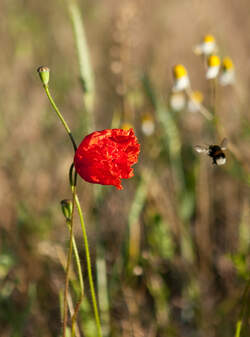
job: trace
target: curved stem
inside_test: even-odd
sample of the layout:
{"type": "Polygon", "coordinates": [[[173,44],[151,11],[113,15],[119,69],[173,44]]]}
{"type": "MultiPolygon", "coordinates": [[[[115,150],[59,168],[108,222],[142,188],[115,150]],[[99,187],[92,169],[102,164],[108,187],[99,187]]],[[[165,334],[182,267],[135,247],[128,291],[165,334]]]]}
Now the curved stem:
{"type": "Polygon", "coordinates": [[[44,88],[50,102],[55,111],[56,112],[64,127],[69,136],[75,151],[76,151],[77,147],[76,143],[75,142],[74,138],[68,125],[61,114],[52,97],[49,90],[48,85],[44,85],[44,88]]]}
{"type": "MultiPolygon", "coordinates": [[[[69,278],[69,268],[72,256],[73,240],[73,218],[75,203],[77,207],[80,219],[85,247],[86,258],[87,264],[88,277],[89,281],[91,294],[93,305],[95,318],[99,337],[102,337],[102,333],[95,292],[92,274],[90,256],[87,235],[85,225],[81,208],[78,198],[76,194],[76,189],[77,173],[75,172],[74,181],[72,184],[72,176],[71,178],[70,183],[72,190],[73,199],[72,206],[72,213],[70,221],[70,239],[66,270],[65,288],[64,295],[64,309],[63,332],[63,337],[67,336],[66,335],[67,317],[67,301],[69,278]]],[[[63,125],[70,138],[75,152],[77,148],[76,143],[70,129],[68,125],[61,114],[52,97],[49,90],[48,85],[44,85],[44,88],[50,102],[56,113],[63,125]]],[[[71,330],[74,335],[74,326],[76,318],[80,305],[83,295],[77,305],[73,317],[73,325],[71,330]]],[[[70,173],[72,175],[73,169],[72,167],[70,173]]]]}
{"type": "Polygon", "coordinates": [[[91,295],[93,304],[94,313],[99,337],[102,337],[101,325],[100,320],[98,309],[95,292],[93,279],[92,274],[91,260],[90,257],[88,241],[87,236],[86,229],[80,204],[77,194],[75,194],[75,200],[79,215],[82,231],[84,242],[86,256],[87,268],[89,282],[91,295]]]}

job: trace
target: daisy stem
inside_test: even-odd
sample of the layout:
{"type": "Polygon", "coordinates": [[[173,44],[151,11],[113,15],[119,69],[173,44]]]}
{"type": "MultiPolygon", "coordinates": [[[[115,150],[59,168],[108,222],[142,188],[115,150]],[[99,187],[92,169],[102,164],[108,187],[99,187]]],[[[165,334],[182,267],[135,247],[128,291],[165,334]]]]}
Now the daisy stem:
{"type": "Polygon", "coordinates": [[[93,279],[92,274],[91,260],[89,250],[88,240],[86,230],[85,224],[79,200],[77,194],[75,194],[75,200],[79,215],[82,231],[84,242],[86,258],[88,276],[92,301],[93,305],[94,313],[99,337],[102,337],[101,325],[100,320],[98,309],[95,292],[93,279]]]}
{"type": "Polygon", "coordinates": [[[218,96],[218,92],[217,79],[215,78],[210,80],[210,92],[211,108],[215,119],[216,119],[217,107],[218,96]]]}
{"type": "Polygon", "coordinates": [[[54,101],[50,93],[48,85],[43,85],[44,88],[48,98],[57,115],[62,123],[65,129],[68,134],[73,146],[75,151],[76,151],[77,147],[76,143],[69,127],[59,110],[54,101]]]}

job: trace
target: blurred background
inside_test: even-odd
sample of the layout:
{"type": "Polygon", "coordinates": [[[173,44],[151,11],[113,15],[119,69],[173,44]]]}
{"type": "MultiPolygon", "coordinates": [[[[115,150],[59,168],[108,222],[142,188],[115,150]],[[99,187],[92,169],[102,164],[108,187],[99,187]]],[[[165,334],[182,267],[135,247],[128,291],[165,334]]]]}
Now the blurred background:
{"type": "MultiPolygon", "coordinates": [[[[109,186],[94,186],[79,179],[78,191],[87,226],[95,281],[98,294],[104,336],[143,336],[154,337],[167,336],[198,337],[235,336],[236,322],[243,319],[241,337],[249,336],[250,295],[247,288],[250,260],[249,167],[250,159],[249,92],[250,78],[249,1],[147,0],[99,0],[60,1],[2,0],[0,6],[1,75],[0,80],[0,140],[1,144],[0,191],[0,337],[43,336],[61,336],[61,300],[64,283],[64,271],[69,235],[60,207],[60,200],[72,197],[68,181],[68,171],[73,159],[72,145],[49,103],[36,71],[38,66],[46,65],[51,69],[50,90],[63,115],[68,122],[78,144],[88,132],[114,127],[133,127],[141,144],[140,161],[135,167],[135,177],[123,182],[124,190],[119,191],[109,186]],[[231,57],[235,65],[236,80],[233,86],[217,87],[216,104],[212,101],[211,87],[205,77],[205,69],[202,57],[194,54],[193,50],[206,34],[213,34],[217,42],[219,55],[231,57]],[[204,97],[203,104],[219,117],[219,124],[214,124],[198,112],[188,111],[187,106],[175,109],[171,106],[172,66],[181,63],[187,68],[192,88],[201,91],[204,97]],[[226,154],[228,163],[221,167],[213,167],[211,158],[194,152],[193,145],[219,144],[223,137],[227,137],[230,145],[226,154]]],[[[77,217],[75,233],[81,257],[86,294],[79,313],[77,336],[96,336],[86,273],[83,241],[77,217]]],[[[76,301],[79,288],[77,278],[72,270],[71,277],[71,300],[76,301]]]]}

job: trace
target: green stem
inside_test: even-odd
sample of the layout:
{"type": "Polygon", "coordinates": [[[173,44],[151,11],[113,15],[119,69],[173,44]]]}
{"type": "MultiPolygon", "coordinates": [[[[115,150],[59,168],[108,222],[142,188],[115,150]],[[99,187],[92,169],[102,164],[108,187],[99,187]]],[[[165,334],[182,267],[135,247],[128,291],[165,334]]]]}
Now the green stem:
{"type": "Polygon", "coordinates": [[[241,330],[242,324],[242,320],[238,320],[236,326],[236,328],[235,337],[240,337],[241,330]]]}
{"type": "Polygon", "coordinates": [[[243,324],[243,320],[245,313],[245,312],[247,305],[247,296],[250,289],[250,279],[248,279],[248,280],[245,287],[242,297],[242,302],[243,302],[239,318],[236,324],[236,328],[235,337],[240,337],[242,325],[243,324]]]}
{"type": "MultiPolygon", "coordinates": [[[[72,256],[73,240],[73,218],[75,202],[76,184],[76,176],[75,174],[75,179],[72,188],[73,201],[72,202],[73,204],[72,209],[72,213],[70,221],[70,238],[68,255],[67,259],[66,272],[65,282],[64,299],[63,324],[63,337],[67,336],[66,335],[67,319],[68,312],[67,301],[68,294],[69,276],[69,269],[72,256]]],[[[77,147],[76,143],[69,127],[59,110],[54,101],[51,95],[49,90],[48,85],[44,84],[44,88],[48,98],[57,115],[62,123],[65,129],[68,134],[73,146],[74,150],[75,152],[77,148],[77,147]]]]}
{"type": "Polygon", "coordinates": [[[211,108],[215,122],[216,124],[217,122],[216,117],[217,119],[217,117],[218,93],[217,78],[215,78],[210,80],[210,94],[211,108]]]}
{"type": "MultiPolygon", "coordinates": [[[[73,237],[72,241],[74,254],[76,262],[77,269],[80,286],[81,293],[80,298],[77,304],[72,317],[72,318],[71,337],[74,337],[75,335],[75,329],[76,319],[78,312],[80,308],[80,305],[84,296],[84,284],[82,274],[82,270],[81,266],[80,259],[77,246],[75,241],[74,234],[73,237]]],[[[70,221],[67,221],[68,227],[70,232],[71,225],[70,221]]]]}
{"type": "Polygon", "coordinates": [[[75,337],[75,328],[77,315],[79,311],[80,307],[81,304],[83,299],[84,295],[82,294],[75,308],[74,313],[72,317],[71,335],[71,337],[75,337]]]}
{"type": "Polygon", "coordinates": [[[57,115],[61,121],[65,129],[68,134],[73,145],[75,152],[77,148],[77,146],[74,139],[70,129],[68,125],[61,114],[52,97],[49,90],[48,85],[44,85],[44,88],[50,102],[52,106],[57,114],[57,115]]]}
{"type": "MultiPolygon", "coordinates": [[[[72,241],[74,254],[76,262],[76,264],[78,275],[80,286],[81,293],[81,297],[83,297],[84,293],[84,284],[82,275],[82,271],[81,266],[79,254],[75,239],[73,234],[73,238],[72,241]]],[[[69,230],[70,232],[70,220],[68,223],[69,230]]]]}
{"type": "Polygon", "coordinates": [[[76,186],[73,186],[72,191],[73,189],[72,195],[73,193],[73,199],[72,212],[70,222],[70,236],[69,249],[68,253],[66,269],[65,274],[66,272],[65,282],[64,299],[64,303],[63,322],[63,337],[66,337],[66,332],[68,311],[67,300],[68,295],[69,277],[69,270],[72,256],[73,240],[73,219],[74,213],[75,201],[74,203],[76,192],[76,186]]]}
{"type": "Polygon", "coordinates": [[[79,6],[76,2],[72,0],[68,2],[69,13],[71,18],[78,60],[79,66],[79,75],[83,90],[83,97],[85,112],[82,117],[83,119],[85,130],[89,132],[93,129],[94,124],[93,115],[92,113],[94,104],[95,92],[95,88],[93,71],[90,60],[89,51],[86,35],[84,27],[84,23],[82,15],[79,6]]]}
{"type": "MultiPolygon", "coordinates": [[[[81,208],[78,198],[76,194],[76,182],[77,174],[75,173],[74,183],[71,183],[73,198],[72,214],[70,222],[71,223],[70,230],[70,239],[66,270],[65,290],[64,295],[64,310],[63,333],[63,337],[65,337],[66,333],[67,319],[67,300],[69,277],[69,268],[72,255],[73,239],[73,221],[74,207],[76,202],[78,212],[80,217],[80,221],[82,229],[84,241],[87,264],[87,268],[90,287],[91,294],[93,305],[95,318],[99,337],[102,337],[102,333],[96,298],[93,280],[91,267],[91,263],[88,242],[85,225],[81,208]]],[[[67,124],[56,105],[51,95],[49,90],[48,85],[44,85],[45,91],[52,106],[57,114],[70,138],[70,139],[76,152],[77,147],[76,143],[70,129],[67,124]]],[[[76,307],[75,312],[73,316],[73,323],[75,323],[76,315],[79,309],[81,301],[83,296],[82,296],[76,307]]],[[[74,326],[72,326],[72,330],[74,334],[74,326]]],[[[72,173],[72,168],[71,169],[71,175],[72,173]]]]}
{"type": "MultiPolygon", "coordinates": [[[[80,308],[80,305],[83,299],[84,295],[84,287],[82,275],[82,271],[81,267],[80,260],[76,244],[73,237],[73,247],[76,259],[76,261],[78,272],[80,285],[81,291],[81,295],[79,300],[75,308],[74,313],[72,317],[71,333],[71,337],[75,337],[75,327],[77,315],[80,308]]],[[[77,175],[76,170],[74,174],[73,173],[74,165],[72,164],[70,168],[69,175],[70,185],[71,185],[74,201],[74,205],[75,203],[75,198],[77,179],[77,175]]]]}
{"type": "Polygon", "coordinates": [[[80,204],[77,194],[75,194],[75,200],[79,215],[82,231],[84,242],[86,258],[87,266],[88,277],[89,281],[90,289],[93,305],[94,313],[99,337],[102,337],[101,325],[100,320],[98,309],[95,292],[93,279],[92,274],[91,260],[90,257],[88,241],[87,236],[86,229],[80,204]]]}

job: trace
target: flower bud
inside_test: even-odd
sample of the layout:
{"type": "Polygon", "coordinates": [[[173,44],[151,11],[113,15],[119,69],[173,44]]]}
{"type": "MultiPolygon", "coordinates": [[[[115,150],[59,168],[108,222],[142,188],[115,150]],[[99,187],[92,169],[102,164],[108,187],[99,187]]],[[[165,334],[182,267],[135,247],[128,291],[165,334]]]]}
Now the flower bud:
{"type": "Polygon", "coordinates": [[[50,69],[46,66],[40,66],[37,70],[37,71],[39,74],[41,80],[43,84],[43,85],[47,86],[49,82],[50,69]]]}
{"type": "Polygon", "coordinates": [[[62,211],[66,219],[66,220],[70,220],[72,215],[72,207],[73,209],[72,201],[68,199],[65,199],[61,201],[61,205],[62,211]]]}

